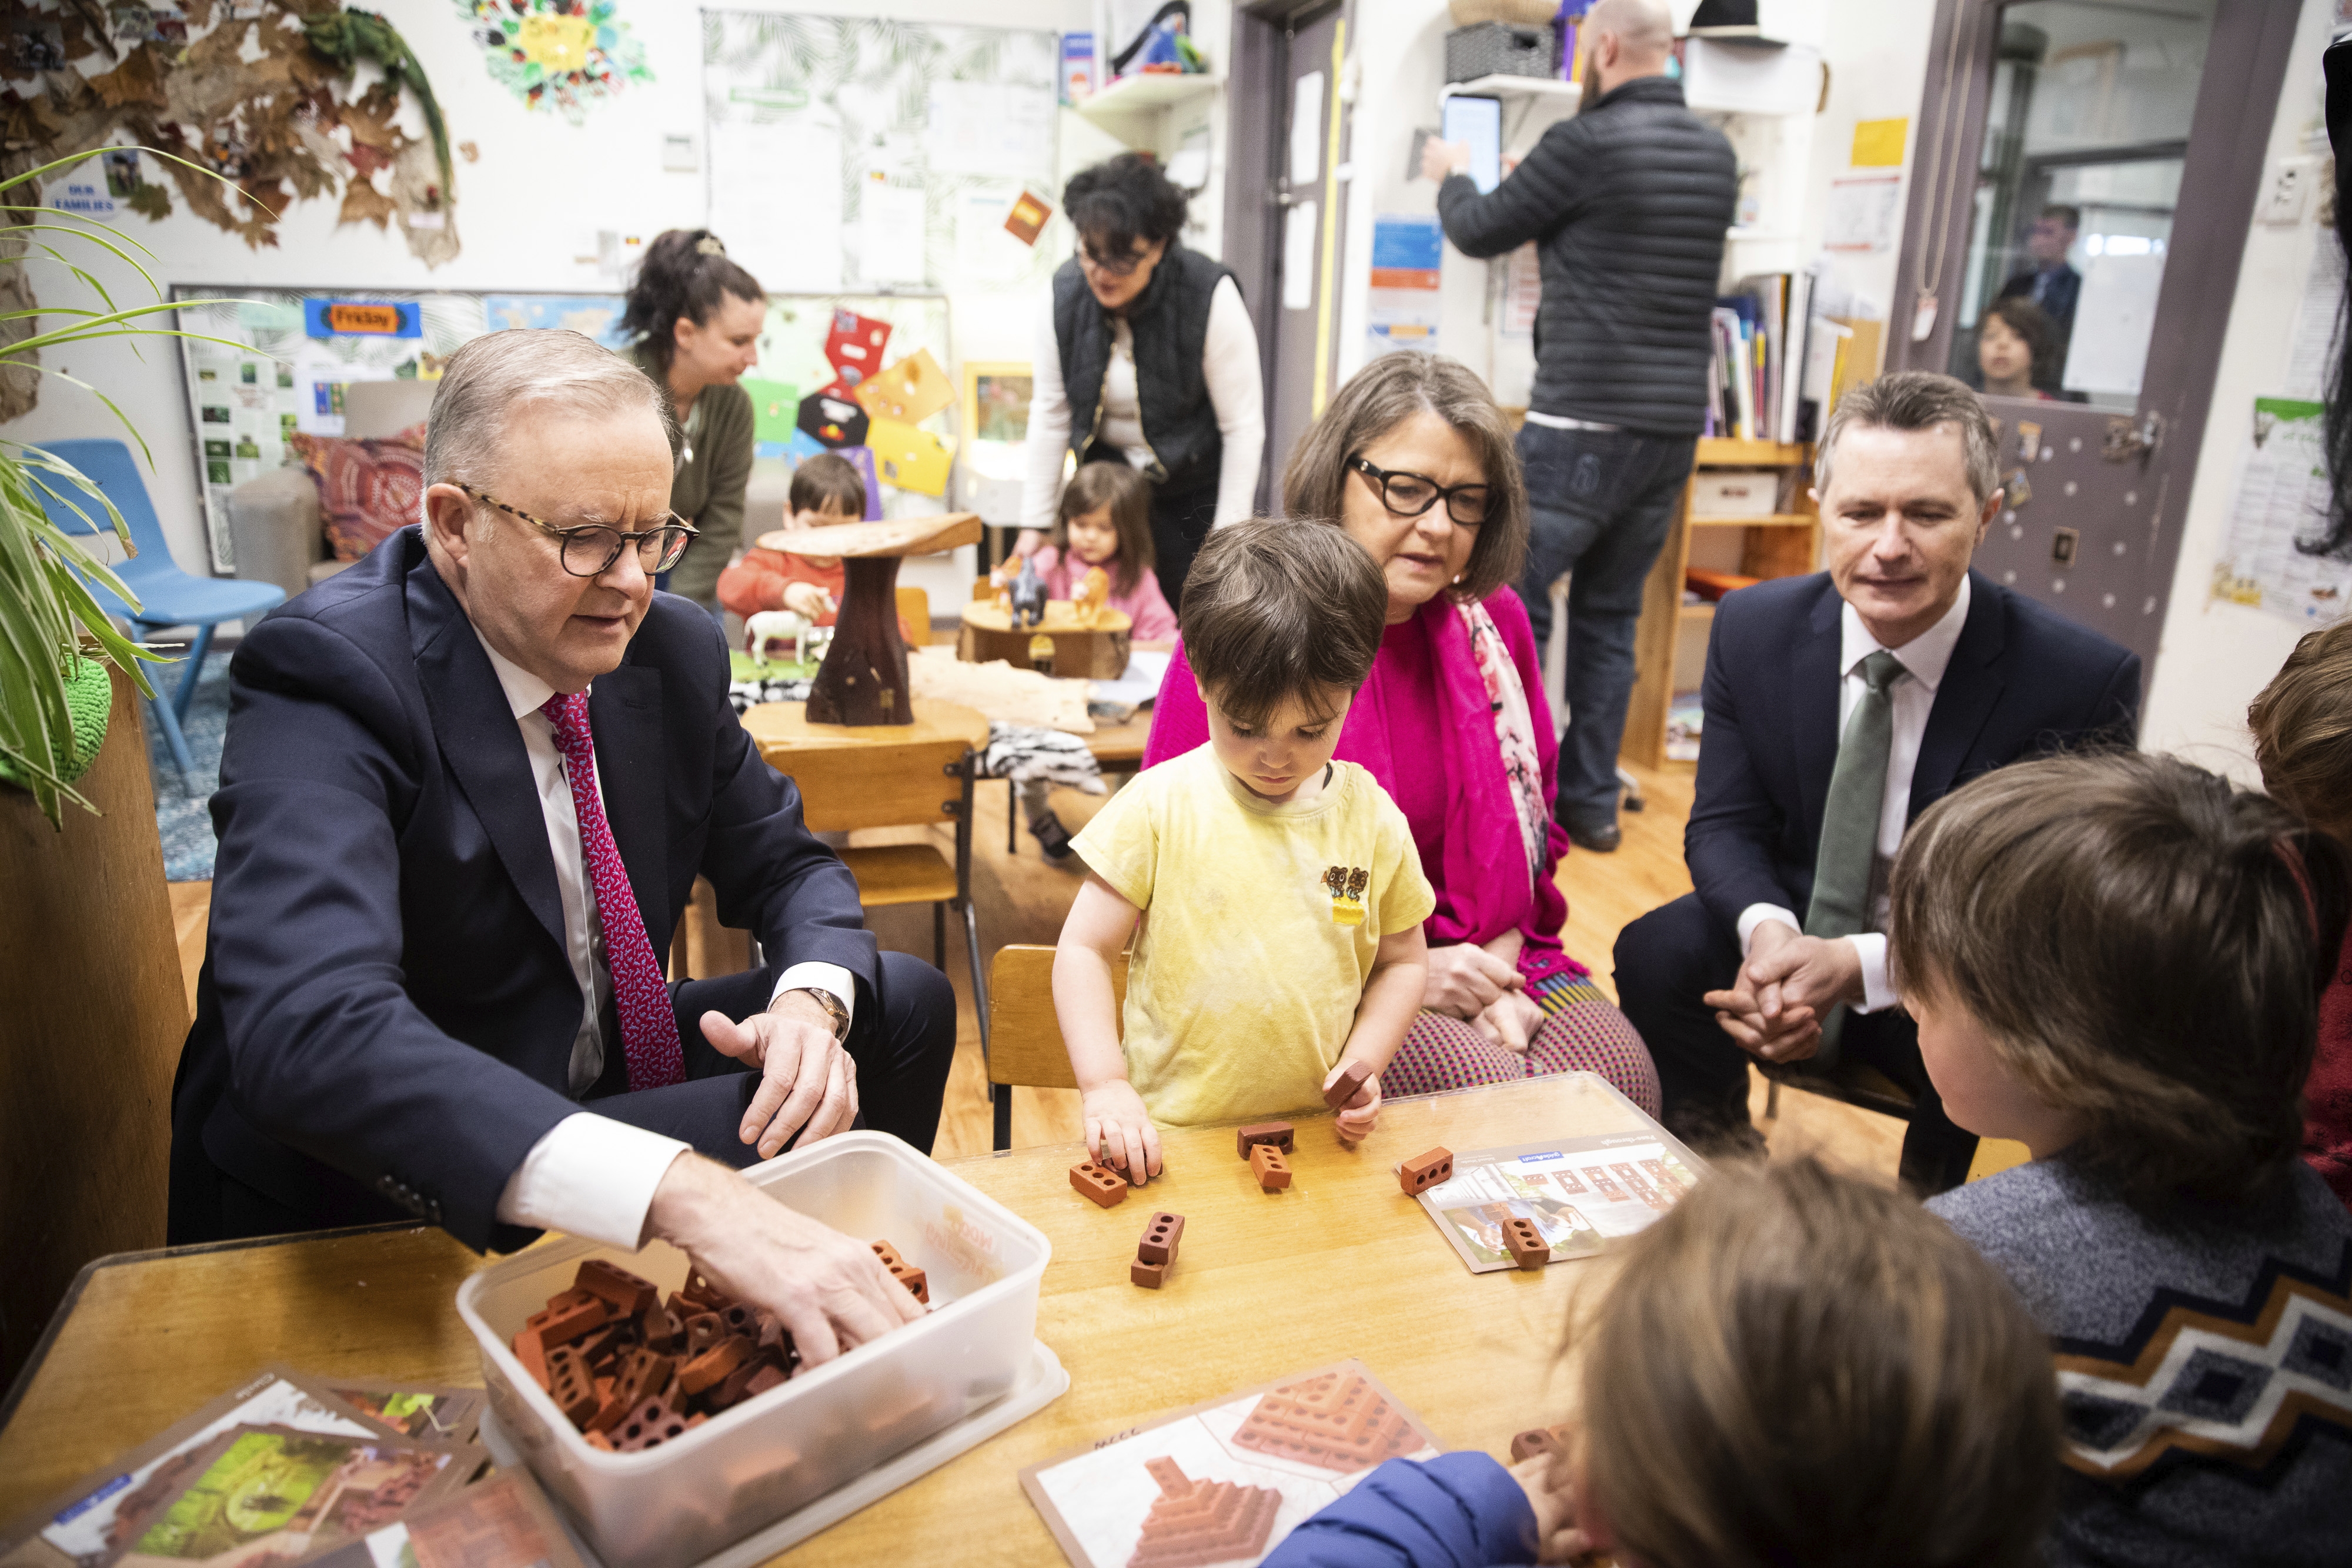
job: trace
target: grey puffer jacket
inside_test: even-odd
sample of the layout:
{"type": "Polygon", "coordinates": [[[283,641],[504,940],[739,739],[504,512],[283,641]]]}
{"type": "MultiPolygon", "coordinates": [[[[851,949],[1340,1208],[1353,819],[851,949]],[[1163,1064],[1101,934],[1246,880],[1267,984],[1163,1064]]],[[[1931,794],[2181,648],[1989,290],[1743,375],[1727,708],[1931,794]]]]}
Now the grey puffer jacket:
{"type": "Polygon", "coordinates": [[[1709,321],[1738,190],[1735,154],[1723,134],[1687,110],[1679,81],[1657,77],[1630,80],[1596,99],[1579,115],[1549,127],[1528,156],[1495,191],[1482,197],[1469,177],[1451,175],[1438,190],[1438,207],[1448,240],[1472,258],[1500,256],[1532,239],[1538,244],[1542,288],[1532,409],[1658,436],[1696,435],[1704,424],[1709,321]]]}

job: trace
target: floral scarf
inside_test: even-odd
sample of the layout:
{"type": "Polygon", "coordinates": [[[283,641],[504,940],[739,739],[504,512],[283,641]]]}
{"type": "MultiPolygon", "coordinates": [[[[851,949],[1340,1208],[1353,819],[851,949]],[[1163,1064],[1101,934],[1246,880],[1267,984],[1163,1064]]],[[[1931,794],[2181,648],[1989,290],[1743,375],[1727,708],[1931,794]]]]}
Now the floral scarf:
{"type": "Polygon", "coordinates": [[[1520,675],[1492,619],[1483,604],[1464,601],[1456,606],[1468,635],[1472,654],[1486,694],[1493,724],[1526,857],[1530,888],[1542,873],[1546,861],[1549,812],[1545,800],[1532,714],[1520,675]]]}

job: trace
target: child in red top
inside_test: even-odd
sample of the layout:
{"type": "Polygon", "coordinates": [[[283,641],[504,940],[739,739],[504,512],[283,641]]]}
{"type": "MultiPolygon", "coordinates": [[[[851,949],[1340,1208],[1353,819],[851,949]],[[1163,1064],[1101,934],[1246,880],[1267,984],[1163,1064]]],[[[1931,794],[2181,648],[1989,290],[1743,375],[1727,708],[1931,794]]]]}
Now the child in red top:
{"type": "Polygon", "coordinates": [[[1053,544],[1037,549],[1033,559],[1051,600],[1075,600],[1089,570],[1102,569],[1109,580],[1108,607],[1127,614],[1132,622],[1131,639],[1136,645],[1171,645],[1177,634],[1177,619],[1163,596],[1155,573],[1148,484],[1133,468],[1120,462],[1100,462],[1078,467],[1062,494],[1053,544]]]}
{"type": "MultiPolygon", "coordinates": [[[[2300,813],[2314,828],[2352,846],[2352,620],[2343,620],[2303,637],[2276,676],[2249,706],[2248,718],[2265,789],[2273,798],[2300,813]]],[[[2348,932],[2331,979],[2322,996],[2315,1055],[2305,1090],[2304,1157],[2348,1207],[2352,1207],[2352,932],[2348,932]]]]}
{"type": "MultiPolygon", "coordinates": [[[[723,607],[746,621],[761,612],[789,610],[803,616],[818,628],[834,626],[846,580],[842,558],[805,556],[754,547],[719,576],[716,594],[723,607]]],[[[787,497],[793,527],[812,528],[861,520],[866,505],[863,480],[856,467],[840,456],[825,454],[803,460],[794,472],[787,497]]],[[[900,618],[901,637],[912,644],[911,628],[900,618]]]]}

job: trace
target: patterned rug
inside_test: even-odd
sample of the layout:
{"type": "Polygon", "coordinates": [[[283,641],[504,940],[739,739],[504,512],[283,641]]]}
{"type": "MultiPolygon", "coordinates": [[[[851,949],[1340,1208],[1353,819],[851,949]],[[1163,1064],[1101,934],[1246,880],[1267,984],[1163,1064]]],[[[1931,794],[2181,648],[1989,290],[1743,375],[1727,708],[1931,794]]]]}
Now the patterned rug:
{"type": "MultiPolygon", "coordinates": [[[[216,789],[229,706],[229,651],[215,650],[208,654],[183,727],[193,761],[184,783],[158,727],[150,720],[146,727],[158,825],[169,882],[207,881],[213,877],[215,841],[208,809],[209,795],[216,789]]],[[[177,666],[164,666],[149,672],[160,693],[175,687],[183,673],[177,666]]]]}

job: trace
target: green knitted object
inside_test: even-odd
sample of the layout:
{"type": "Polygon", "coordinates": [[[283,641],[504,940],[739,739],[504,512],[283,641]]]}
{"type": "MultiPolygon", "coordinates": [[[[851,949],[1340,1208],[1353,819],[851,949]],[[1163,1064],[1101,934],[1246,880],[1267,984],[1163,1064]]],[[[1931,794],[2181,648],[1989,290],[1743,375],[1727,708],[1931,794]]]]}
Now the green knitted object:
{"type": "MultiPolygon", "coordinates": [[[[79,780],[93,765],[105,739],[112,695],[109,667],[96,659],[77,659],[67,685],[66,697],[73,729],[70,756],[58,758],[58,771],[68,784],[79,780]]],[[[29,781],[0,759],[0,780],[27,788],[29,781]]]]}

